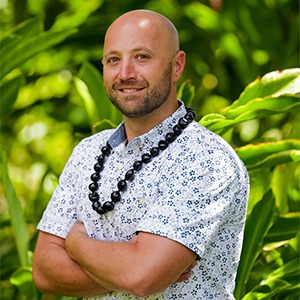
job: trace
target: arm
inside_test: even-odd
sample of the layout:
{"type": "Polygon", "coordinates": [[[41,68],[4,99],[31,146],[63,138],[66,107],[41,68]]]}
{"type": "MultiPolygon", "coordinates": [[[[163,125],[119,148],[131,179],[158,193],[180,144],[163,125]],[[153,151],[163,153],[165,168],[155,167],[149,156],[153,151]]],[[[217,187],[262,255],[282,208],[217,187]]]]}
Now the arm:
{"type": "Polygon", "coordinates": [[[125,291],[140,297],[142,297],[162,291],[175,282],[181,281],[181,274],[185,273],[193,264],[196,258],[196,254],[181,244],[166,238],[149,233],[141,232],[130,242],[111,242],[99,241],[88,237],[83,224],[76,222],[66,240],[66,249],[69,256],[77,262],[85,271],[88,275],[101,285],[111,290],[125,291]]]}
{"type": "Polygon", "coordinates": [[[88,276],[86,274],[75,261],[72,260],[68,255],[65,249],[65,240],[57,236],[40,231],[35,251],[33,263],[33,277],[36,284],[39,289],[44,292],[62,295],[82,297],[87,296],[97,295],[109,292],[108,290],[102,287],[88,276]]]}

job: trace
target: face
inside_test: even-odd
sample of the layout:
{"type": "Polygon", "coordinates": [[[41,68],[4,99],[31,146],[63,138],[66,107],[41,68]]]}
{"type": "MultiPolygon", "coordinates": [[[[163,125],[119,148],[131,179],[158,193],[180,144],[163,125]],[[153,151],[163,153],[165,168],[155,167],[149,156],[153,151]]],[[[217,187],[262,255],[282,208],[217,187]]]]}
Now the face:
{"type": "Polygon", "coordinates": [[[112,26],[107,33],[104,46],[103,71],[104,85],[108,96],[113,104],[128,118],[139,118],[150,114],[160,107],[175,94],[174,61],[174,50],[169,49],[166,36],[148,20],[144,19],[136,23],[117,24],[116,26],[112,26]]]}

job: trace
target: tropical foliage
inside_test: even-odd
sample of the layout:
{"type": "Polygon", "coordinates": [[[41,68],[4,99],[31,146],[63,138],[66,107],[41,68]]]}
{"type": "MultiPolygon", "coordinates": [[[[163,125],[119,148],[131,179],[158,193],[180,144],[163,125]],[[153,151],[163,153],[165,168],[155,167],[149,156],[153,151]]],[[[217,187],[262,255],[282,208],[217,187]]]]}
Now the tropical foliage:
{"type": "Polygon", "coordinates": [[[136,1],[72,0],[11,1],[0,1],[1,27],[1,62],[0,77],[1,99],[0,107],[1,125],[1,147],[0,230],[1,234],[0,255],[1,262],[0,281],[1,299],[68,299],[60,296],[41,295],[32,282],[31,263],[37,232],[35,228],[51,196],[63,167],[74,146],[82,137],[107,128],[115,127],[122,118],[106,97],[102,84],[100,57],[104,32],[111,21],[123,12],[138,8],[147,8],[163,13],[177,25],[183,48],[188,56],[187,66],[177,96],[196,109],[198,122],[224,137],[235,149],[248,168],[251,179],[251,188],[242,256],[236,283],[235,298],[240,299],[298,299],[300,295],[299,227],[300,223],[299,203],[300,199],[300,78],[299,59],[299,9],[297,1],[290,0],[212,1],[186,1],[164,0],[136,1]]]}

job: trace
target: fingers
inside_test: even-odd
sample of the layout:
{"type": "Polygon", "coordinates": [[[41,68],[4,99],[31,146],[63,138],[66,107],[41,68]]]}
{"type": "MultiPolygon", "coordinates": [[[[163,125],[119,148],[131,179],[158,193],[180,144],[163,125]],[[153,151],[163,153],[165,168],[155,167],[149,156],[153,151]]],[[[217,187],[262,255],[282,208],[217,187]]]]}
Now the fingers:
{"type": "Polygon", "coordinates": [[[195,262],[194,260],[191,265],[185,270],[185,272],[180,275],[176,281],[177,282],[181,282],[188,279],[192,275],[191,271],[193,267],[194,268],[197,264],[196,260],[195,262]]]}
{"type": "Polygon", "coordinates": [[[187,272],[182,274],[181,274],[177,280],[176,279],[176,283],[177,283],[187,280],[189,277],[190,279],[191,273],[192,272],[187,272]]]}

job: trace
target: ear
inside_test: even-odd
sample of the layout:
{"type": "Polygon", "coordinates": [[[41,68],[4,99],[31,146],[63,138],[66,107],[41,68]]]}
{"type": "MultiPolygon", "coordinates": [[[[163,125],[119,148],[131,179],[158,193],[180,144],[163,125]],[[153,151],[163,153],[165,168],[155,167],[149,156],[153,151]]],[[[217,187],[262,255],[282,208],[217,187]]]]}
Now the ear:
{"type": "Polygon", "coordinates": [[[184,51],[180,50],[176,55],[174,59],[175,64],[174,73],[174,80],[177,81],[179,80],[183,72],[185,64],[186,59],[186,55],[184,51]]]}

